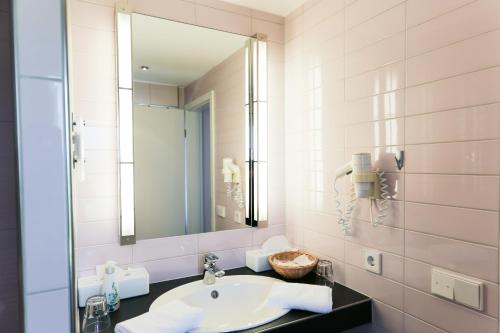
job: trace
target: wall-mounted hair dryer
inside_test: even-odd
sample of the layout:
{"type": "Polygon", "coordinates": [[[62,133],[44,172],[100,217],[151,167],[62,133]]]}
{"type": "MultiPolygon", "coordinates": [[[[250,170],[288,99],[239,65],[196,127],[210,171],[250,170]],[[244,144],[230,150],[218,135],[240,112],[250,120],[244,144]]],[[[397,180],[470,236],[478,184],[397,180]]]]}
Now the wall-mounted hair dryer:
{"type": "Polygon", "coordinates": [[[222,173],[224,177],[224,182],[227,183],[241,183],[241,175],[240,168],[234,163],[232,158],[223,158],[223,164],[222,173]]]}
{"type": "Polygon", "coordinates": [[[345,234],[349,234],[351,230],[350,219],[358,198],[365,198],[370,200],[370,214],[372,226],[376,226],[382,222],[387,214],[387,202],[389,195],[387,188],[386,179],[383,172],[372,171],[371,156],[369,153],[358,153],[352,155],[352,160],[336,170],[334,187],[336,203],[337,222],[340,224],[345,234]],[[345,213],[341,208],[341,203],[339,197],[339,193],[336,187],[337,179],[350,174],[353,186],[351,192],[350,199],[345,208],[345,213]],[[379,211],[378,216],[374,219],[372,213],[373,204],[377,204],[378,199],[378,207],[379,211]]]}
{"type": "Polygon", "coordinates": [[[241,186],[241,172],[239,166],[235,164],[232,158],[223,158],[223,166],[222,171],[224,182],[226,185],[227,196],[235,201],[239,208],[244,208],[244,201],[241,186]]]}

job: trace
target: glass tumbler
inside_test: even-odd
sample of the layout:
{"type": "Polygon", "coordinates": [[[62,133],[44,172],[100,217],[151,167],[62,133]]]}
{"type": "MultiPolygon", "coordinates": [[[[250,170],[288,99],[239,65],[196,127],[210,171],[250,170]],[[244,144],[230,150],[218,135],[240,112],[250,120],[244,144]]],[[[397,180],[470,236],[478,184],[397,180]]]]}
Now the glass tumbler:
{"type": "Polygon", "coordinates": [[[108,307],[105,296],[93,296],[87,299],[82,328],[82,333],[95,333],[102,332],[111,326],[110,321],[108,307]]]}
{"type": "Polygon", "coordinates": [[[319,260],[315,271],[318,276],[332,283],[334,282],[333,265],[332,261],[326,260],[319,260]]]}

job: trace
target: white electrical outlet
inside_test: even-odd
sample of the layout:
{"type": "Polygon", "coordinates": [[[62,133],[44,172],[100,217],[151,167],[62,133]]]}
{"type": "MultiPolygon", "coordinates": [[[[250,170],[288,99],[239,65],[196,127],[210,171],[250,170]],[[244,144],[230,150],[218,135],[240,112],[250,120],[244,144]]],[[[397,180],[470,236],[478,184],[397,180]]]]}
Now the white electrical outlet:
{"type": "Polygon", "coordinates": [[[242,215],[241,211],[237,210],[235,210],[234,213],[234,221],[241,224],[242,222],[242,215]]]}
{"type": "Polygon", "coordinates": [[[226,217],[226,210],[225,206],[220,205],[216,205],[216,212],[217,216],[224,218],[226,217]]]}
{"type": "Polygon", "coordinates": [[[375,250],[369,249],[364,249],[364,266],[366,270],[373,272],[377,274],[381,274],[382,262],[382,256],[381,252],[375,250]]]}

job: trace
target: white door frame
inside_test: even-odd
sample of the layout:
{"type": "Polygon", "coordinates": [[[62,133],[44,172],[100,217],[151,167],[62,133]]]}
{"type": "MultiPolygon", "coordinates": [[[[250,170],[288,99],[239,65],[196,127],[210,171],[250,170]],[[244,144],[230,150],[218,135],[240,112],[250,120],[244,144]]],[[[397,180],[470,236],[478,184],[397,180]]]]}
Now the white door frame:
{"type": "Polygon", "coordinates": [[[209,92],[198,97],[184,106],[184,110],[193,110],[205,104],[209,104],[210,112],[210,157],[211,177],[210,182],[211,190],[211,225],[212,231],[216,231],[215,226],[215,184],[215,106],[215,93],[213,90],[209,92]]]}

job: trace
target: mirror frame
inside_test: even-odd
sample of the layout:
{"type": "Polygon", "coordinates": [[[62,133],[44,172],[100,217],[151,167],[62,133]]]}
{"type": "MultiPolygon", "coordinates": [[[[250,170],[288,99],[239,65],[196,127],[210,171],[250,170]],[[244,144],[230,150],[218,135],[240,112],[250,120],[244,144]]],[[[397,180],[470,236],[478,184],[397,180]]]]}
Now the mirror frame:
{"type": "MultiPolygon", "coordinates": [[[[259,33],[253,36],[249,36],[246,55],[246,78],[245,86],[246,92],[245,108],[246,112],[245,155],[245,224],[252,227],[263,226],[267,225],[268,207],[267,161],[268,157],[267,147],[268,141],[267,78],[267,35],[259,33]]],[[[133,140],[133,117],[132,36],[132,16],[133,12],[127,4],[117,4],[115,8],[116,40],[117,51],[116,56],[118,82],[117,89],[117,118],[119,157],[119,166],[118,173],[119,179],[120,245],[136,244],[135,212],[134,199],[134,163],[133,140]]]]}

